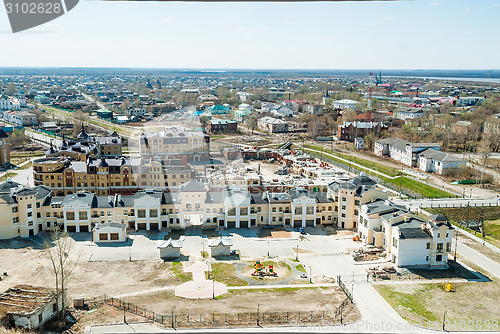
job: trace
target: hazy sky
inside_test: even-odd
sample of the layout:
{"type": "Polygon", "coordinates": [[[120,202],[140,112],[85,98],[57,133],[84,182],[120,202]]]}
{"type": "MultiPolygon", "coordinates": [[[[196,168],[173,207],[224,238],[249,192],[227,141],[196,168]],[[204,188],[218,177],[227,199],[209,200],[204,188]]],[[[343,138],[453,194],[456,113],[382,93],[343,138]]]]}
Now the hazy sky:
{"type": "Polygon", "coordinates": [[[71,67],[139,67],[184,68],[350,69],[500,69],[500,0],[424,0],[389,2],[228,3],[160,2],[106,2],[81,0],[74,9],[58,19],[25,32],[12,34],[5,10],[0,7],[0,66],[71,67]]]}

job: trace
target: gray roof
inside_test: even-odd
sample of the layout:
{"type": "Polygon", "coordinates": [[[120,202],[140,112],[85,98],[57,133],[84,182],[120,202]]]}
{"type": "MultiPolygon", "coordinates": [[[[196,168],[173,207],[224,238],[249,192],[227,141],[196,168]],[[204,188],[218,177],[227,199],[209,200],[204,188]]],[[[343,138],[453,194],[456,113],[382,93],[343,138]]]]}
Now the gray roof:
{"type": "Polygon", "coordinates": [[[220,245],[227,246],[232,246],[233,244],[231,239],[227,238],[222,238],[220,235],[217,239],[209,240],[208,245],[210,247],[216,247],[220,245]]]}
{"type": "Polygon", "coordinates": [[[170,248],[168,247],[175,248],[181,248],[182,246],[182,241],[180,240],[174,240],[171,238],[167,239],[169,240],[161,241],[159,242],[157,248],[170,248]]]}
{"type": "Polygon", "coordinates": [[[445,162],[465,162],[464,160],[456,156],[446,153],[435,150],[431,148],[429,148],[425,150],[419,155],[426,158],[431,159],[438,161],[445,162]]]}
{"type": "Polygon", "coordinates": [[[103,223],[97,223],[94,228],[93,230],[97,230],[100,228],[111,227],[113,228],[126,229],[127,225],[122,223],[114,222],[107,222],[103,223]]]}
{"type": "Polygon", "coordinates": [[[95,207],[96,204],[97,206],[97,200],[93,203],[96,196],[95,194],[88,192],[80,192],[73,194],[64,196],[63,205],[65,205],[73,201],[79,201],[84,203],[90,206],[91,207],[95,207]]]}
{"type": "Polygon", "coordinates": [[[180,185],[180,191],[183,192],[202,192],[206,191],[206,190],[203,184],[198,181],[194,179],[180,185]]]}
{"type": "Polygon", "coordinates": [[[12,188],[16,188],[20,186],[20,184],[9,179],[7,179],[9,180],[0,184],[0,193],[10,193],[11,189],[12,188]]]}
{"type": "Polygon", "coordinates": [[[399,138],[386,138],[384,139],[376,140],[376,143],[380,143],[380,144],[392,146],[404,151],[406,150],[406,145],[410,143],[410,142],[407,141],[399,138]]]}

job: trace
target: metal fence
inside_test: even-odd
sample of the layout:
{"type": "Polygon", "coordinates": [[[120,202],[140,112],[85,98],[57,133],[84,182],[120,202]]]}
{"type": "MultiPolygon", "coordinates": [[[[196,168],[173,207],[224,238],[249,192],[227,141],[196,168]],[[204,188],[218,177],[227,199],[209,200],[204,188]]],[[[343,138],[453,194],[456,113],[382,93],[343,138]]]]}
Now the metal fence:
{"type": "Polygon", "coordinates": [[[161,314],[122,300],[117,298],[102,296],[84,301],[90,306],[97,307],[104,305],[108,305],[116,308],[145,318],[151,321],[173,328],[177,328],[188,327],[192,328],[232,326],[275,325],[295,323],[319,323],[326,321],[333,323],[343,323],[345,317],[351,313],[355,308],[352,302],[352,297],[347,298],[336,308],[325,310],[303,311],[278,311],[272,312],[268,311],[262,312],[258,309],[254,312],[226,313],[184,313],[176,312],[174,307],[170,314],[161,314]]]}

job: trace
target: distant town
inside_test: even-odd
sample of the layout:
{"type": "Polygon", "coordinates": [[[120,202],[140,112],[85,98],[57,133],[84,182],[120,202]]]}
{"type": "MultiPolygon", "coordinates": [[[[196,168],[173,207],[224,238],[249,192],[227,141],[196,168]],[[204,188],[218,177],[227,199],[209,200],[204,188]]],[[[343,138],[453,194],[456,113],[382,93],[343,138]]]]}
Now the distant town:
{"type": "Polygon", "coordinates": [[[240,71],[200,72],[94,69],[65,70],[3,69],[0,81],[0,324],[9,333],[18,329],[73,333],[104,333],[102,325],[116,325],[113,330],[126,332],[119,324],[136,323],[136,330],[146,332],[201,328],[328,324],[332,326],[375,322],[385,319],[403,324],[399,332],[418,332],[422,330],[497,330],[500,268],[500,83],[480,79],[399,76],[379,70],[338,73],[279,71],[264,74],[240,71]],[[463,320],[483,327],[456,327],[463,320]]]}

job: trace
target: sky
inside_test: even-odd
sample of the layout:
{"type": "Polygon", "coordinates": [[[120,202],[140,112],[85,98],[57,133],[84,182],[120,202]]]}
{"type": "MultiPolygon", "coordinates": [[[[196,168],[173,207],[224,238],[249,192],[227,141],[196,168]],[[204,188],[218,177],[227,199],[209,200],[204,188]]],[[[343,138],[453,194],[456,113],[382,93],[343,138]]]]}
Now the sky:
{"type": "Polygon", "coordinates": [[[41,26],[17,34],[12,34],[5,10],[0,6],[0,67],[96,67],[268,69],[499,69],[500,0],[436,0],[353,2],[305,2],[283,3],[267,2],[245,3],[162,2],[142,1],[130,2],[81,0],[77,6],[63,16],[41,26]]]}

